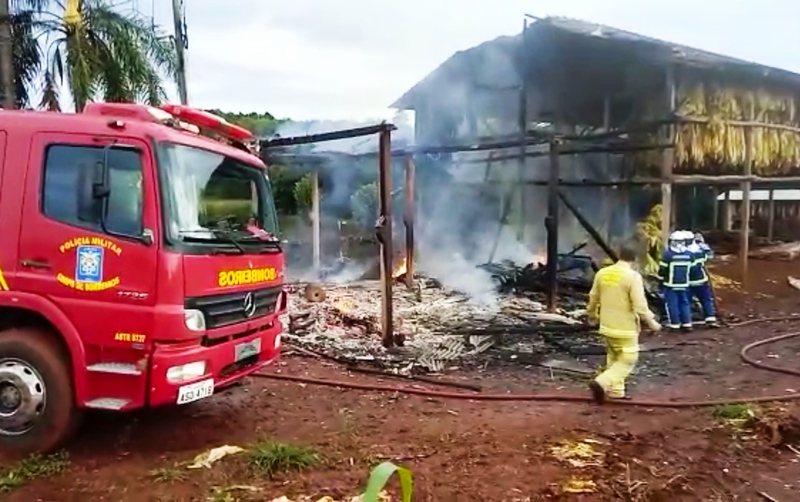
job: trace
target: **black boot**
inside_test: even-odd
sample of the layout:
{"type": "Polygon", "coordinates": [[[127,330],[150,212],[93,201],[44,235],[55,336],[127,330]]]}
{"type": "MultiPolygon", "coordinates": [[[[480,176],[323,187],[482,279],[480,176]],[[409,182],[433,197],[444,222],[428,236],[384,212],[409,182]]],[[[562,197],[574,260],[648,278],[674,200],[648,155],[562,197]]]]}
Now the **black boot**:
{"type": "Polygon", "coordinates": [[[601,404],[605,403],[606,399],[606,392],[600,384],[595,381],[591,381],[588,385],[591,393],[594,400],[597,404],[601,404]]]}

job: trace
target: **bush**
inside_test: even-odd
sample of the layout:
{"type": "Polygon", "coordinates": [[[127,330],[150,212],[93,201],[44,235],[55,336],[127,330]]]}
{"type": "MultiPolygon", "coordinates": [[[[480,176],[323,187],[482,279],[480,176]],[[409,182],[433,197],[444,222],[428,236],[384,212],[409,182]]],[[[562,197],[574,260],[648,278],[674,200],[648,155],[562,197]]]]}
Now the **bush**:
{"type": "Polygon", "coordinates": [[[302,209],[307,210],[311,208],[312,202],[312,174],[307,174],[295,183],[293,191],[296,205],[298,209],[302,209]]]}
{"type": "Polygon", "coordinates": [[[364,228],[370,227],[374,225],[378,210],[378,191],[376,182],[372,182],[362,186],[351,195],[350,200],[351,209],[354,221],[360,226],[364,228]]]}
{"type": "Polygon", "coordinates": [[[301,179],[300,175],[293,171],[291,167],[280,165],[270,165],[268,170],[274,201],[277,209],[280,214],[297,214],[298,208],[294,191],[296,183],[301,179]]]}

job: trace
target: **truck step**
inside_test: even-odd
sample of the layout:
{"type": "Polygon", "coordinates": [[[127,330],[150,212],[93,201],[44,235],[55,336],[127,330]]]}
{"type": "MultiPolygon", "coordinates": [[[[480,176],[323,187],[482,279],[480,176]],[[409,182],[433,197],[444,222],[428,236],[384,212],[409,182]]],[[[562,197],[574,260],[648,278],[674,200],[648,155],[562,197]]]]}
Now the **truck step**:
{"type": "Polygon", "coordinates": [[[87,402],[85,406],[88,408],[97,409],[107,410],[118,411],[125,407],[131,401],[126,399],[110,398],[100,398],[87,402]]]}
{"type": "Polygon", "coordinates": [[[132,375],[137,376],[143,374],[134,364],[120,363],[115,363],[111,362],[109,363],[101,363],[93,364],[87,367],[87,370],[93,372],[109,373],[125,375],[132,375]]]}

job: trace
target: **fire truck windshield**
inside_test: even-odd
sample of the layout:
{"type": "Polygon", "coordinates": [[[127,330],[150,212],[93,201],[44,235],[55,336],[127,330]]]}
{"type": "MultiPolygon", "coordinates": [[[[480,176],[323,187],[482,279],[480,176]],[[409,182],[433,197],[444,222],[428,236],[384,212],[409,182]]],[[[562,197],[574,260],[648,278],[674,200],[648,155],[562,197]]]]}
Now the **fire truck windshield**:
{"type": "Polygon", "coordinates": [[[237,159],[207,150],[174,143],[161,143],[159,155],[167,235],[170,241],[196,244],[213,249],[223,246],[242,253],[279,248],[276,212],[270,186],[263,169],[244,163],[237,159]]]}

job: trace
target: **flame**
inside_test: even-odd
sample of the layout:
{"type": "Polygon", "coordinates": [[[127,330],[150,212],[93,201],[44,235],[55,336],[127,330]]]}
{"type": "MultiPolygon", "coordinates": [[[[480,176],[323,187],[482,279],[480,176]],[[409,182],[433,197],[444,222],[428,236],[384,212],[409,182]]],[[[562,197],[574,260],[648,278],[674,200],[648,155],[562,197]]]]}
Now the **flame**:
{"type": "Polygon", "coordinates": [[[546,253],[540,252],[536,253],[533,253],[531,259],[531,263],[537,264],[542,263],[542,264],[546,263],[547,260],[546,253]]]}
{"type": "Polygon", "coordinates": [[[392,279],[396,279],[407,273],[407,258],[403,257],[396,267],[392,274],[392,279]]]}

